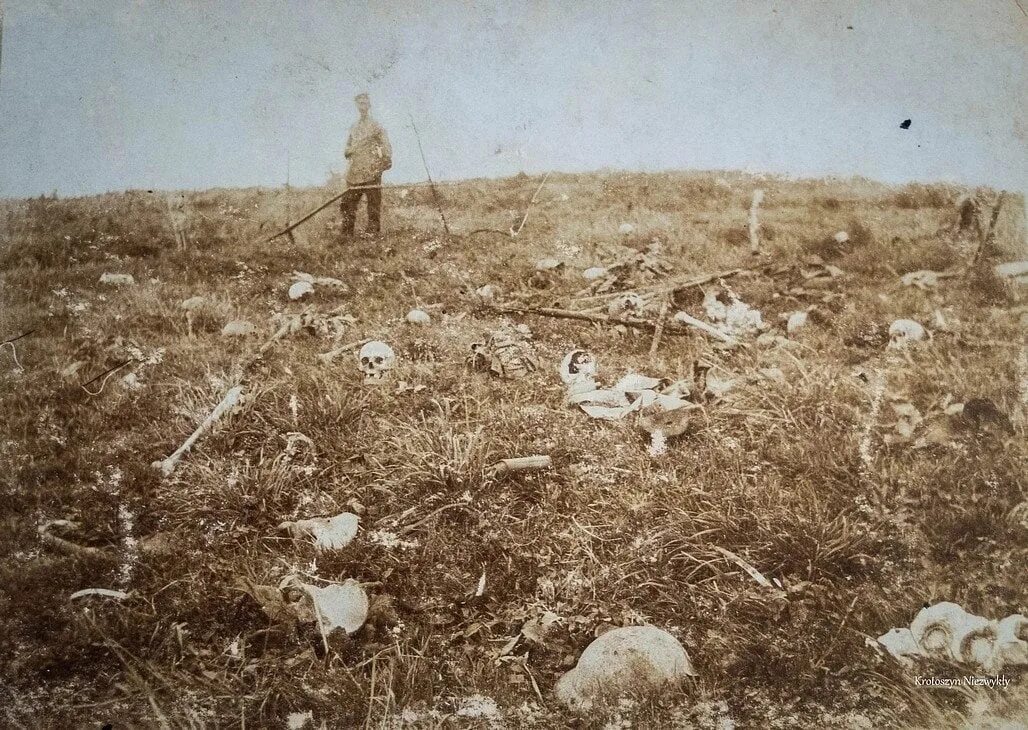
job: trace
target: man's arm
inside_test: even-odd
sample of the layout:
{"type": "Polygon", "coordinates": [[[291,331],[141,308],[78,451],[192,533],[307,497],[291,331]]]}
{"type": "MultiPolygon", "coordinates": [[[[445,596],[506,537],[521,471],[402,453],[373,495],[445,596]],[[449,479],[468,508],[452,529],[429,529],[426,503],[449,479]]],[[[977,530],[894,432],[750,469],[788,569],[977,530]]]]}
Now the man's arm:
{"type": "Polygon", "coordinates": [[[344,158],[348,159],[352,156],[353,152],[353,131],[351,130],[348,136],[346,145],[344,153],[344,158]]]}

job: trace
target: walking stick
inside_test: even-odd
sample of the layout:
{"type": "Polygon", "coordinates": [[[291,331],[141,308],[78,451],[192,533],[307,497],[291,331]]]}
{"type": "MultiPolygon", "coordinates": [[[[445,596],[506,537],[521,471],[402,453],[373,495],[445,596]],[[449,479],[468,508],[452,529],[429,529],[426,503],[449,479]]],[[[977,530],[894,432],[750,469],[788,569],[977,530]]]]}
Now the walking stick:
{"type": "Polygon", "coordinates": [[[413,130],[418,144],[419,150],[432,192],[434,201],[443,223],[445,232],[448,237],[451,235],[441,204],[435,185],[428,167],[420,137],[417,130],[412,113],[411,113],[410,118],[413,130]]]}

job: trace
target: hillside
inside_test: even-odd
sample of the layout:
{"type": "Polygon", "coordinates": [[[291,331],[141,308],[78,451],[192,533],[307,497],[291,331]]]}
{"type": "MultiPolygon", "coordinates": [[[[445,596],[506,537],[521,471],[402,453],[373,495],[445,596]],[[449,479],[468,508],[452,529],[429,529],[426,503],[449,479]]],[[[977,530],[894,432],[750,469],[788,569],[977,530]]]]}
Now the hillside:
{"type": "Polygon", "coordinates": [[[924,605],[949,600],[988,618],[1028,612],[1028,514],[1024,481],[1028,416],[1025,289],[994,274],[996,263],[1024,258],[1023,200],[979,191],[986,205],[962,225],[957,202],[967,191],[935,184],[894,188],[859,180],[789,180],[717,173],[605,174],[489,179],[440,186],[447,236],[429,189],[415,186],[385,191],[383,237],[339,243],[335,206],[287,237],[263,239],[334,193],[328,188],[219,190],[173,196],[147,192],[0,202],[0,341],[30,333],[0,348],[0,480],[5,528],[0,534],[0,703],[9,726],[285,727],[290,714],[312,712],[314,726],[341,727],[943,727],[1027,714],[1022,668],[1006,668],[1008,689],[918,687],[913,676],[961,676],[974,671],[937,659],[908,669],[875,645],[875,637],[908,624],[924,605]],[[645,624],[662,627],[682,642],[698,675],[679,688],[577,717],[554,698],[555,682],[605,628],[645,624]],[[602,385],[634,372],[683,385],[689,408],[667,417],[666,440],[646,432],[639,413],[601,421],[569,402],[557,368],[575,347],[594,355],[602,385]],[[358,580],[372,601],[368,620],[354,635],[323,639],[316,623],[276,619],[268,598],[290,574],[314,586],[358,580]],[[358,514],[361,528],[348,546],[321,551],[281,523],[344,513],[358,514]],[[672,319],[679,310],[710,325],[711,297],[765,323],[720,337],[672,319]],[[387,341],[398,358],[385,384],[365,384],[355,354],[365,340],[387,341]],[[243,397],[173,465],[166,460],[238,384],[243,397]],[[619,290],[646,295],[616,308],[621,324],[541,315],[525,310],[547,308],[606,318],[619,290]],[[927,330],[923,341],[890,348],[890,323],[913,319],[927,330]],[[761,254],[750,254],[748,211],[759,187],[761,254]],[[547,470],[503,471],[500,459],[550,456],[547,470]],[[937,281],[905,286],[901,276],[923,269],[944,273],[937,281]],[[313,293],[291,302],[297,271],[310,275],[313,293]],[[526,622],[553,614],[550,630],[521,634],[526,622]],[[254,324],[248,335],[222,336],[232,320],[254,324]],[[69,597],[91,587],[128,595],[69,597]],[[428,325],[405,321],[413,307],[429,314],[428,325]],[[666,322],[657,343],[647,323],[666,322]],[[475,362],[473,343],[493,349],[475,362]],[[511,378],[491,373],[496,356],[511,378]]]}

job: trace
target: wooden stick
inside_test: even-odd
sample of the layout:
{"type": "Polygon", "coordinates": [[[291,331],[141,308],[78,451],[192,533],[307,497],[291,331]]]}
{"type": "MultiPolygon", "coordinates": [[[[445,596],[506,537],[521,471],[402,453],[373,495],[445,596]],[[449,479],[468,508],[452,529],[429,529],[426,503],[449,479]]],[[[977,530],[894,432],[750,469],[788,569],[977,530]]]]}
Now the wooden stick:
{"type": "Polygon", "coordinates": [[[22,333],[18,335],[0,342],[0,346],[13,343],[34,333],[37,329],[33,329],[22,333]]]}
{"type": "MultiPolygon", "coordinates": [[[[656,330],[656,324],[647,320],[634,320],[617,317],[563,309],[522,307],[484,304],[484,306],[494,311],[506,313],[532,314],[557,318],[572,319],[604,324],[618,324],[652,332],[656,330]]],[[[687,329],[674,326],[674,324],[684,324],[697,329],[728,344],[735,346],[741,344],[736,339],[726,335],[710,325],[688,315],[683,312],[676,315],[671,327],[666,327],[666,331],[670,334],[684,334],[687,329]]]]}
{"type": "Polygon", "coordinates": [[[265,244],[277,238],[290,232],[343,197],[349,190],[362,190],[404,188],[429,187],[434,188],[439,185],[460,184],[464,181],[449,182],[434,182],[398,183],[348,186],[346,190],[332,197],[296,221],[261,241],[260,244],[265,244]]]}
{"type": "Polygon", "coordinates": [[[521,231],[528,217],[532,205],[534,205],[538,195],[547,181],[550,174],[551,173],[547,172],[532,197],[527,207],[524,215],[517,229],[515,230],[511,229],[511,237],[515,239],[521,231]]]}
{"type": "MultiPolygon", "coordinates": [[[[680,278],[656,287],[648,288],[645,293],[655,295],[673,293],[679,290],[699,286],[723,278],[728,278],[749,271],[749,269],[737,268],[706,274],[691,275],[687,278],[680,278]]],[[[625,292],[616,291],[575,297],[576,301],[586,301],[612,298],[625,292]]]]}
{"type": "Polygon", "coordinates": [[[749,212],[749,233],[751,253],[755,255],[760,253],[759,223],[758,218],[758,208],[764,197],[764,192],[760,189],[754,190],[751,206],[749,212]]]}
{"type": "Polygon", "coordinates": [[[450,237],[450,231],[440,200],[437,190],[431,176],[421,141],[414,120],[413,115],[410,115],[411,125],[415,135],[421,157],[436,206],[442,221],[446,235],[450,237]]]}

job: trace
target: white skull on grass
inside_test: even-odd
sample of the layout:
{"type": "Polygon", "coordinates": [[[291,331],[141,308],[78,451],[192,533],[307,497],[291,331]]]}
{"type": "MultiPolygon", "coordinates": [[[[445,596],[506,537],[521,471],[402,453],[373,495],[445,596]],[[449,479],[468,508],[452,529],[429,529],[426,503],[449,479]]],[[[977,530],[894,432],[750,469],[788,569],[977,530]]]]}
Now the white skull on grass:
{"type": "Polygon", "coordinates": [[[395,365],[396,355],[392,348],[383,341],[373,341],[365,344],[358,353],[359,370],[364,374],[364,382],[369,383],[379,383],[385,380],[395,365]]]}
{"type": "Polygon", "coordinates": [[[889,347],[893,349],[903,349],[914,343],[924,340],[926,336],[926,332],[923,326],[919,323],[913,320],[907,319],[898,319],[891,324],[889,328],[889,336],[890,338],[889,347]]]}

